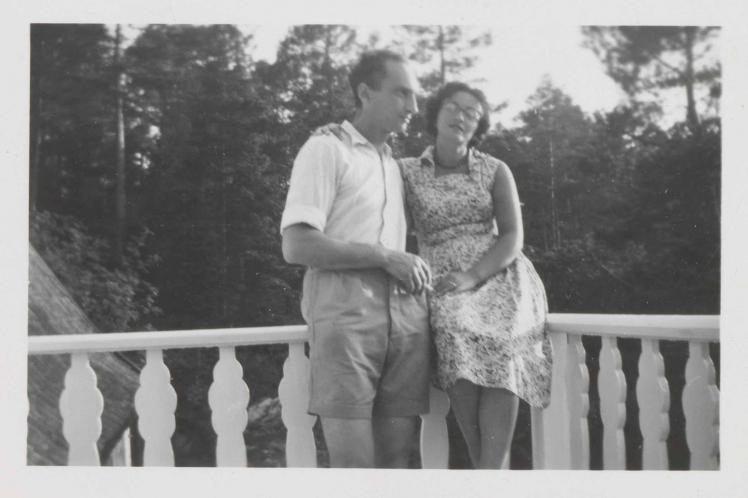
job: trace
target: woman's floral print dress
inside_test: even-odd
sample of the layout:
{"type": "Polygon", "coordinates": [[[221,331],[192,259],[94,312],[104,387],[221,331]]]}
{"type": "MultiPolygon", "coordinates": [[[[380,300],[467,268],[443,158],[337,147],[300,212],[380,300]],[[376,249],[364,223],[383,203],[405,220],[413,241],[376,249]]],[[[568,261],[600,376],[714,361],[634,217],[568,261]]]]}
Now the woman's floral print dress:
{"type": "MultiPolygon", "coordinates": [[[[549,404],[552,362],[550,341],[546,329],[547,302],[544,288],[532,264],[522,253],[508,267],[476,288],[463,292],[429,296],[430,318],[437,356],[436,383],[441,389],[448,389],[459,379],[465,379],[481,386],[506,388],[536,408],[549,404]]],[[[418,158],[408,158],[401,160],[408,209],[412,217],[420,254],[430,265],[435,279],[452,271],[468,271],[497,240],[494,218],[492,194],[495,172],[500,162],[491,156],[471,151],[469,158],[469,174],[452,174],[436,177],[431,146],[418,158]]]]}

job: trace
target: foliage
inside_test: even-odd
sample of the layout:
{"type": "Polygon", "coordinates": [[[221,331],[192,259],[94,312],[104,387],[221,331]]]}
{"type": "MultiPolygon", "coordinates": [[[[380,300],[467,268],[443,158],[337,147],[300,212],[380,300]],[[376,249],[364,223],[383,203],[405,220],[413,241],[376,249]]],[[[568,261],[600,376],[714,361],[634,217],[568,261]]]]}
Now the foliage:
{"type": "Polygon", "coordinates": [[[30,230],[30,240],[41,256],[68,290],[76,302],[97,327],[102,332],[136,330],[146,330],[151,328],[151,320],[160,314],[161,310],[156,304],[158,293],[156,288],[142,277],[159,261],[157,257],[147,252],[146,245],[151,234],[146,230],[129,242],[121,267],[115,269],[108,265],[110,250],[108,241],[92,235],[76,218],[37,210],[31,217],[30,230]]]}
{"type": "Polygon", "coordinates": [[[106,198],[114,174],[106,169],[114,162],[113,117],[108,108],[112,87],[108,67],[111,48],[111,38],[103,25],[44,24],[31,24],[31,89],[30,124],[31,168],[30,175],[32,207],[73,215],[87,219],[101,228],[99,215],[111,211],[112,207],[106,198]]]}
{"type": "Polygon", "coordinates": [[[285,281],[296,277],[281,260],[277,227],[284,197],[285,168],[276,163],[287,159],[275,152],[285,144],[276,139],[282,133],[274,109],[250,85],[248,61],[244,57],[244,37],[235,27],[150,26],[126,53],[132,70],[132,87],[144,96],[141,106],[152,110],[140,119],[159,130],[160,137],[149,157],[149,182],[144,194],[143,222],[154,228],[158,253],[171,255],[157,274],[157,281],[166,283],[162,298],[173,320],[166,327],[203,327],[282,322],[287,319],[292,305],[283,301],[285,295],[296,295],[285,281]]]}

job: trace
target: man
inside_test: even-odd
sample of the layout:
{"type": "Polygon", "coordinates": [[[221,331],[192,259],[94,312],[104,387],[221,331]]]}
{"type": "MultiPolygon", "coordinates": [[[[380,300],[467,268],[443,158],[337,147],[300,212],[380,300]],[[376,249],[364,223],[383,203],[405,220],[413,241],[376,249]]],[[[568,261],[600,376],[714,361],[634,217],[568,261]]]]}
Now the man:
{"type": "Polygon", "coordinates": [[[302,313],[311,330],[310,356],[311,372],[309,412],[320,416],[332,467],[407,467],[409,449],[416,426],[416,416],[428,411],[429,375],[428,315],[423,290],[431,281],[430,269],[420,257],[405,252],[406,224],[401,176],[386,141],[392,133],[402,131],[417,108],[415,96],[418,83],[403,57],[387,50],[364,54],[349,76],[357,110],[354,121],[341,124],[342,140],[330,135],[313,135],[301,149],[294,163],[286,205],[281,222],[284,258],[290,263],[308,266],[303,282],[302,313]]]}

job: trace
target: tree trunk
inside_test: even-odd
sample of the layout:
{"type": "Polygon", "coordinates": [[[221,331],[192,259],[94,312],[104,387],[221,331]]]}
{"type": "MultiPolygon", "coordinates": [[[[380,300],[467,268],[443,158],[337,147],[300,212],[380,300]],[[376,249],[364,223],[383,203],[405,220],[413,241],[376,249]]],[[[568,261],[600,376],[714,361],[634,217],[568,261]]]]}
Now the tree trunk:
{"type": "Polygon", "coordinates": [[[115,202],[116,221],[115,226],[114,262],[118,267],[121,263],[123,257],[126,221],[125,158],[125,141],[123,108],[124,76],[121,61],[121,27],[118,23],[116,27],[115,56],[116,80],[116,173],[115,202]]]}
{"type": "Polygon", "coordinates": [[[445,67],[446,68],[445,58],[444,33],[443,26],[439,25],[438,28],[439,29],[438,36],[438,46],[440,57],[440,86],[443,86],[446,81],[445,67]]]}
{"type": "Polygon", "coordinates": [[[549,144],[549,153],[550,175],[550,186],[551,208],[551,220],[552,228],[551,233],[552,241],[552,245],[555,250],[560,246],[560,232],[558,226],[558,217],[556,205],[555,184],[555,166],[553,146],[553,139],[550,137],[549,144]]]}
{"type": "Polygon", "coordinates": [[[322,72],[327,75],[327,104],[329,117],[334,115],[334,78],[332,72],[332,64],[330,52],[333,43],[332,36],[332,27],[326,27],[326,36],[322,72]]]}
{"type": "Polygon", "coordinates": [[[39,168],[41,155],[42,137],[42,128],[41,119],[42,107],[41,84],[41,76],[37,67],[43,50],[42,42],[39,35],[32,30],[31,43],[31,61],[32,65],[30,79],[30,109],[29,122],[30,128],[29,155],[30,159],[29,170],[29,175],[30,203],[29,208],[31,212],[36,211],[39,186],[39,168]]]}
{"type": "Polygon", "coordinates": [[[696,110],[694,91],[695,79],[694,72],[694,56],[693,52],[697,27],[685,27],[684,32],[685,45],[684,47],[686,54],[686,65],[684,77],[684,84],[686,89],[687,103],[687,122],[692,131],[698,130],[699,120],[696,110]]]}

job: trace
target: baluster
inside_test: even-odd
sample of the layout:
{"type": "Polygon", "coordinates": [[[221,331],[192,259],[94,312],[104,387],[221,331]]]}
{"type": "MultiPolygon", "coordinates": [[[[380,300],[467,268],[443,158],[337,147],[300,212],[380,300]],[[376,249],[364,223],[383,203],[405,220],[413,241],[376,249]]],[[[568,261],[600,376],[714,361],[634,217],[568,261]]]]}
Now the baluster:
{"type": "Polygon", "coordinates": [[[708,343],[689,342],[689,357],[686,367],[686,383],[683,394],[683,406],[686,423],[686,436],[691,455],[690,469],[695,470],[716,470],[718,466],[719,395],[719,391],[716,386],[714,365],[709,355],[708,343]]]}
{"type": "Polygon", "coordinates": [[[446,416],[449,410],[450,404],[448,397],[446,393],[432,386],[430,389],[430,409],[429,413],[421,416],[422,421],[421,428],[421,450],[422,468],[431,469],[448,469],[449,449],[446,416]]]}
{"type": "Polygon", "coordinates": [[[600,370],[598,380],[598,390],[600,398],[600,410],[604,428],[603,443],[603,462],[605,470],[625,470],[625,443],[623,430],[626,419],[626,383],[625,376],[622,370],[622,361],[616,337],[604,336],[602,340],[602,345],[600,355],[600,370]]]}
{"type": "Polygon", "coordinates": [[[289,355],[284,363],[283,370],[283,376],[278,389],[281,406],[281,414],[282,420],[287,430],[286,441],[286,467],[317,467],[316,448],[312,429],[317,417],[312,416],[307,413],[309,402],[309,384],[310,366],[309,361],[304,353],[304,343],[290,343],[289,348],[289,355]]]}
{"type": "Polygon", "coordinates": [[[570,418],[570,441],[571,469],[589,469],[589,434],[587,416],[589,408],[589,373],[586,366],[585,350],[580,335],[568,335],[567,391],[569,398],[568,406],[570,418]]]}
{"type": "Polygon", "coordinates": [[[144,449],[143,462],[145,466],[174,466],[174,455],[171,443],[171,438],[175,429],[175,421],[174,414],[177,404],[177,395],[170,383],[170,373],[163,361],[163,355],[161,350],[146,350],[146,364],[140,374],[140,386],[135,395],[135,406],[138,417],[138,429],[144,441],[144,449]]]}
{"type": "Polygon", "coordinates": [[[102,430],[101,419],[104,403],[102,393],[98,390],[96,374],[89,364],[88,354],[84,353],[73,353],[71,357],[71,365],[65,376],[64,388],[59,401],[59,405],[63,427],[63,434],[69,445],[68,460],[68,465],[100,465],[100,460],[97,445],[102,430]]]}
{"type": "Polygon", "coordinates": [[[216,456],[216,466],[247,466],[247,461],[246,449],[243,437],[243,432],[247,426],[248,418],[247,409],[250,397],[248,387],[243,380],[243,371],[240,364],[236,359],[234,347],[219,347],[219,360],[215,366],[213,372],[214,381],[209,389],[208,398],[212,413],[211,418],[214,431],[217,435],[216,456]]]}
{"type": "Polygon", "coordinates": [[[664,362],[659,350],[659,341],[651,339],[642,339],[642,348],[638,366],[639,374],[636,390],[640,414],[640,426],[643,439],[643,446],[642,465],[644,469],[663,470],[668,470],[668,459],[666,443],[669,432],[669,407],[670,403],[669,386],[664,375],[664,362]]]}
{"type": "Polygon", "coordinates": [[[551,385],[551,398],[549,406],[543,410],[534,410],[532,434],[533,442],[533,469],[555,469],[559,470],[571,468],[569,422],[570,418],[567,386],[568,338],[566,333],[552,333],[550,337],[553,350],[553,361],[551,385]]]}

